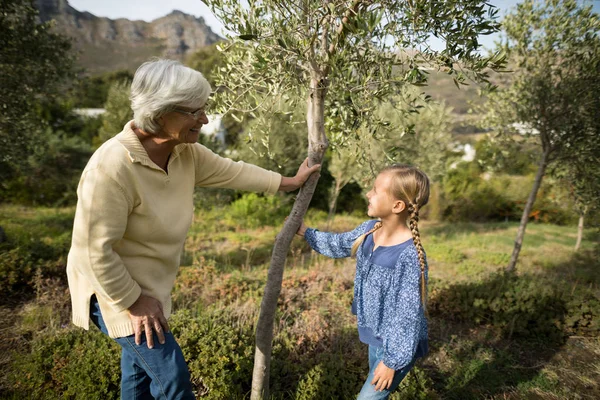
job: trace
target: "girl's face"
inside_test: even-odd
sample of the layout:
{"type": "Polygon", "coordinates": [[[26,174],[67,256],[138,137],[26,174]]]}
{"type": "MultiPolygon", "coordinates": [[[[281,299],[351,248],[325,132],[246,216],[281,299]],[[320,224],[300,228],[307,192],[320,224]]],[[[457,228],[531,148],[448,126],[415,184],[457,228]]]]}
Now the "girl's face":
{"type": "Polygon", "coordinates": [[[391,215],[400,213],[405,207],[403,202],[394,198],[389,192],[391,175],[386,173],[380,173],[377,177],[373,185],[373,187],[366,195],[369,201],[368,204],[368,211],[367,213],[370,217],[383,219],[391,215]]]}
{"type": "Polygon", "coordinates": [[[198,141],[201,127],[209,122],[203,108],[199,108],[193,109],[185,107],[180,107],[175,111],[169,112],[162,117],[162,134],[177,142],[177,144],[186,143],[195,143],[198,141]]]}

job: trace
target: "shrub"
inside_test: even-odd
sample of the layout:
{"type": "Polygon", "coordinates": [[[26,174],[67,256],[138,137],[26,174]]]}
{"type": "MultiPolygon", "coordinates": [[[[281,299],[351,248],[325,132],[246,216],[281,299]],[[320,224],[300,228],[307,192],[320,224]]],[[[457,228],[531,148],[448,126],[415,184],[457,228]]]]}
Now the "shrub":
{"type": "Polygon", "coordinates": [[[0,188],[0,200],[23,204],[38,205],[64,205],[73,204],[76,200],[76,190],[81,173],[91,154],[91,148],[82,138],[75,136],[71,137],[60,131],[55,132],[48,128],[39,139],[41,143],[34,148],[32,153],[25,164],[14,178],[7,181],[0,188]]]}
{"type": "Polygon", "coordinates": [[[118,399],[120,380],[120,346],[96,329],[92,328],[88,333],[82,330],[61,330],[55,333],[38,335],[32,342],[31,352],[14,357],[15,363],[9,378],[12,384],[14,393],[18,393],[23,398],[48,399],[94,399],[103,400],[118,399]]]}
{"type": "Polygon", "coordinates": [[[177,338],[189,367],[193,382],[198,393],[209,399],[230,399],[243,398],[250,390],[253,365],[254,342],[253,335],[253,329],[252,325],[240,326],[220,313],[199,312],[193,313],[189,310],[183,310],[173,315],[170,324],[173,333],[177,338]]]}
{"type": "Polygon", "coordinates": [[[227,209],[225,213],[225,219],[227,223],[236,226],[241,226],[245,228],[257,228],[263,226],[273,226],[281,224],[284,219],[289,213],[290,207],[287,205],[285,200],[278,196],[260,196],[254,193],[248,193],[233,202],[227,209]]]}
{"type": "MultiPolygon", "coordinates": [[[[0,291],[6,296],[27,291],[34,286],[34,277],[37,271],[44,277],[58,276],[64,273],[65,263],[64,257],[56,259],[41,257],[37,254],[35,248],[40,247],[46,251],[48,251],[44,244],[36,240],[29,246],[14,248],[4,252],[0,253],[0,291]]],[[[3,300],[7,300],[5,296],[3,300]]]]}
{"type": "Polygon", "coordinates": [[[497,273],[485,281],[451,285],[445,288],[433,287],[429,308],[431,313],[464,321],[473,321],[478,324],[488,324],[498,329],[506,337],[516,336],[535,339],[562,341],[567,334],[596,335],[600,332],[599,320],[600,316],[600,300],[592,292],[584,289],[574,292],[559,283],[533,275],[518,276],[513,274],[497,273]]]}

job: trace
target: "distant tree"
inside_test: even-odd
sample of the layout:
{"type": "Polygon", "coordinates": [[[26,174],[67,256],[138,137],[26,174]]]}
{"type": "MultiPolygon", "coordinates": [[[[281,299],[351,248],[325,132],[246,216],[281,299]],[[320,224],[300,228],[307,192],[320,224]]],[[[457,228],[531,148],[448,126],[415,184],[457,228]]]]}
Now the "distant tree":
{"type": "Polygon", "coordinates": [[[432,181],[440,181],[445,174],[448,167],[449,160],[453,154],[451,150],[454,140],[451,134],[452,124],[452,110],[442,103],[430,102],[422,100],[417,102],[414,109],[409,109],[407,104],[410,94],[403,93],[384,105],[381,111],[383,116],[390,123],[389,127],[388,142],[391,147],[388,151],[395,162],[415,165],[424,171],[432,181]],[[399,113],[394,109],[406,108],[406,113],[399,113]]]}
{"type": "MultiPolygon", "coordinates": [[[[459,82],[467,79],[467,75],[478,80],[486,78],[486,67],[495,66],[501,59],[479,55],[478,34],[496,32],[495,13],[483,0],[458,0],[435,2],[427,0],[389,1],[338,0],[326,2],[311,0],[274,0],[241,2],[230,0],[204,0],[230,33],[230,42],[220,45],[227,59],[216,79],[221,91],[216,99],[222,103],[222,109],[240,117],[269,112],[286,102],[293,109],[301,106],[298,97],[305,100],[309,164],[321,163],[330,141],[340,146],[366,119],[378,124],[374,111],[379,104],[408,84],[423,85],[427,79],[426,68],[443,69],[459,82]],[[440,37],[446,42],[446,48],[439,52],[431,49],[427,42],[431,34],[440,37]]],[[[256,332],[256,348],[251,399],[269,398],[268,382],[273,332],[273,321],[282,280],[284,262],[291,242],[312,197],[318,178],[315,174],[303,187],[297,197],[290,216],[276,239],[256,332]]]]}
{"type": "Polygon", "coordinates": [[[509,140],[496,140],[492,134],[487,134],[475,143],[476,161],[480,168],[481,172],[499,173],[503,173],[511,175],[526,175],[537,172],[536,160],[539,158],[540,149],[538,143],[532,143],[529,139],[526,143],[509,140]]]}
{"type": "MultiPolygon", "coordinates": [[[[209,46],[202,47],[187,58],[186,62],[188,66],[202,73],[210,83],[214,91],[218,92],[220,88],[216,86],[215,76],[218,72],[218,69],[224,66],[225,60],[223,53],[219,51],[217,47],[220,43],[216,43],[209,46]]],[[[235,119],[229,114],[224,114],[222,118],[223,127],[227,133],[226,142],[227,146],[235,146],[243,132],[243,127],[240,121],[235,119]]],[[[208,106],[209,113],[213,113],[210,102],[208,106]]]]}
{"type": "MultiPolygon", "coordinates": [[[[583,150],[578,162],[574,162],[567,165],[556,165],[552,172],[553,175],[560,178],[575,201],[576,209],[579,218],[575,251],[579,250],[582,243],[585,219],[588,214],[597,214],[600,210],[600,163],[598,159],[598,154],[600,154],[600,141],[596,141],[595,143],[583,150]]],[[[597,225],[600,221],[595,221],[597,225]]]]}
{"type": "Polygon", "coordinates": [[[107,100],[110,88],[114,83],[126,81],[131,82],[133,78],[133,74],[127,70],[119,70],[92,76],[84,76],[79,79],[73,90],[72,100],[74,107],[83,108],[102,108],[107,100]]]}
{"type": "Polygon", "coordinates": [[[217,48],[218,42],[209,46],[204,46],[187,57],[186,64],[190,67],[201,72],[213,87],[215,87],[215,75],[220,67],[224,66],[225,60],[224,56],[217,48]]]}
{"type": "MultiPolygon", "coordinates": [[[[578,163],[587,148],[600,140],[598,129],[598,81],[600,77],[600,21],[590,6],[580,6],[575,0],[550,0],[542,4],[527,0],[517,6],[503,21],[506,37],[501,47],[509,56],[515,72],[510,76],[508,86],[491,94],[487,106],[487,121],[505,141],[518,137],[535,141],[542,149],[535,181],[523,212],[510,262],[506,271],[514,271],[522,244],[528,219],[544,176],[549,165],[560,163],[571,165],[578,163]]],[[[597,152],[593,157],[597,166],[599,161],[597,152]]]]}
{"type": "Polygon", "coordinates": [[[92,152],[91,146],[81,137],[68,135],[63,131],[54,131],[49,126],[42,131],[37,133],[40,138],[39,144],[30,148],[30,154],[24,159],[15,176],[3,183],[6,190],[0,193],[0,201],[39,206],[63,206],[73,204],[76,200],[76,190],[80,175],[92,152]]]}
{"type": "Polygon", "coordinates": [[[36,113],[39,100],[55,96],[68,78],[72,76],[73,68],[73,55],[69,52],[71,45],[67,38],[52,31],[50,22],[39,24],[37,20],[38,12],[31,0],[0,0],[0,156],[0,183],[15,176],[17,170],[26,163],[27,156],[45,129],[44,122],[36,113]]]}
{"type": "Polygon", "coordinates": [[[99,131],[97,136],[94,140],[95,147],[99,147],[103,143],[117,134],[122,131],[125,124],[133,118],[133,111],[131,110],[129,97],[130,87],[130,82],[125,80],[113,83],[108,92],[107,100],[104,106],[105,112],[102,116],[102,126],[99,131]]]}
{"type": "Polygon", "coordinates": [[[327,229],[330,225],[336,212],[338,198],[343,188],[349,183],[358,180],[360,172],[365,166],[358,163],[358,153],[356,147],[345,146],[340,148],[332,154],[328,167],[330,173],[333,179],[333,183],[330,189],[329,196],[329,206],[327,222],[327,229]]]}

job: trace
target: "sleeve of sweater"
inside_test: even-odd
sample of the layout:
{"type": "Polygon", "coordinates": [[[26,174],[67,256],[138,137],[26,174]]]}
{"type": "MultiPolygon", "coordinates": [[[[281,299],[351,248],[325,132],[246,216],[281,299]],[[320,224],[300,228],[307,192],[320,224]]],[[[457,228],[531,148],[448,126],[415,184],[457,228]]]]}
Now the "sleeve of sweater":
{"type": "Polygon", "coordinates": [[[383,337],[384,356],[383,361],[386,366],[395,370],[400,370],[409,364],[415,355],[420,338],[421,303],[420,290],[420,268],[417,260],[411,257],[400,260],[402,271],[400,277],[390,296],[386,313],[384,319],[386,327],[383,337]]]}
{"type": "Polygon", "coordinates": [[[192,145],[192,153],[194,157],[195,167],[195,182],[197,186],[226,188],[274,194],[278,191],[281,181],[281,175],[275,172],[269,171],[257,166],[240,161],[236,162],[227,158],[221,157],[205,147],[199,144],[192,145]]]}
{"type": "Polygon", "coordinates": [[[113,249],[113,245],[122,238],[126,228],[129,213],[132,208],[132,204],[119,184],[99,169],[95,168],[86,171],[82,177],[78,190],[78,199],[73,230],[73,245],[78,248],[79,260],[74,267],[84,276],[92,286],[97,295],[102,297],[118,312],[123,311],[131,306],[141,294],[141,288],[132,278],[118,254],[113,249]]]}
{"type": "Polygon", "coordinates": [[[341,258],[350,257],[352,245],[358,237],[367,232],[367,227],[370,221],[366,221],[350,232],[338,233],[322,232],[312,228],[307,228],[304,236],[311,248],[317,252],[328,257],[335,258],[341,258]]]}

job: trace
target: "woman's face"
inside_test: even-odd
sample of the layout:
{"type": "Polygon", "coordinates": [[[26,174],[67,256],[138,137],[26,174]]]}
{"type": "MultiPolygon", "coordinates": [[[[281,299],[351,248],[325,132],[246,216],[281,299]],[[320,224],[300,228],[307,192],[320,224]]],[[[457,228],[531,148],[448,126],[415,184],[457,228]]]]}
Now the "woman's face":
{"type": "Polygon", "coordinates": [[[198,141],[201,127],[209,122],[205,112],[204,107],[200,108],[192,109],[188,107],[178,107],[178,108],[162,116],[162,135],[170,138],[178,142],[178,144],[185,143],[195,143],[198,141]]]}

